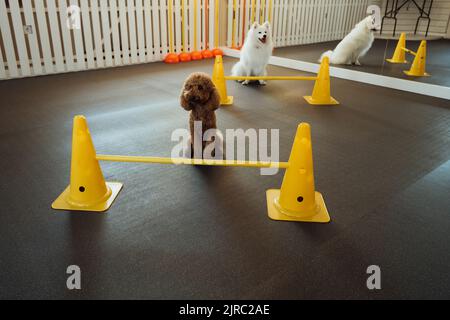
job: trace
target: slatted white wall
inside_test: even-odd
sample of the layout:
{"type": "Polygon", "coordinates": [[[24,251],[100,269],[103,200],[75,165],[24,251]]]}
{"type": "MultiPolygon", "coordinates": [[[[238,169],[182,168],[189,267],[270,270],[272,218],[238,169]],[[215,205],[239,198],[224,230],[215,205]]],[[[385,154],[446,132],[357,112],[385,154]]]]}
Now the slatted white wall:
{"type": "MultiPolygon", "coordinates": [[[[5,79],[119,66],[157,61],[161,61],[170,50],[168,7],[171,1],[173,5],[173,50],[177,52],[205,49],[209,43],[214,46],[215,8],[215,0],[0,0],[0,79],[5,79]],[[66,24],[67,10],[72,4],[81,8],[80,29],[69,29],[66,24]],[[194,19],[197,15],[197,42],[194,44],[194,19]],[[196,1],[197,11],[193,10],[196,1]],[[32,33],[26,32],[31,27],[32,33]]],[[[219,0],[224,4],[227,11],[226,21],[220,21],[220,28],[226,31],[226,44],[230,46],[240,46],[252,22],[271,20],[276,47],[340,39],[364,16],[370,0],[219,0]]]]}
{"type": "MultiPolygon", "coordinates": [[[[444,36],[446,35],[450,16],[450,0],[434,0],[430,16],[431,20],[429,31],[429,35],[444,36]]],[[[415,28],[416,22],[419,15],[419,11],[413,3],[409,3],[400,10],[397,16],[398,21],[396,31],[397,35],[402,32],[413,33],[415,28]]],[[[390,19],[386,19],[383,29],[383,34],[391,35],[394,27],[394,20],[390,19]]],[[[418,28],[418,34],[425,34],[427,25],[427,21],[422,18],[418,28]]],[[[386,5],[386,1],[380,0],[378,2],[382,10],[381,14],[384,15],[386,5]]],[[[419,6],[422,6],[422,1],[416,1],[419,6]]],[[[430,2],[431,0],[427,0],[427,9],[430,2]]],[[[393,4],[391,0],[389,5],[393,4]]]]}
{"type": "Polygon", "coordinates": [[[228,19],[227,46],[241,46],[249,26],[255,21],[262,23],[271,17],[273,39],[276,47],[313,43],[342,39],[354,26],[358,22],[366,16],[367,8],[374,1],[368,0],[228,0],[228,19]],[[255,9],[256,13],[252,13],[252,3],[255,9]],[[272,13],[268,12],[271,7],[272,13]]]}
{"type": "Polygon", "coordinates": [[[242,45],[246,34],[251,25],[255,21],[259,21],[262,23],[273,18],[273,0],[227,0],[227,14],[228,18],[226,23],[227,27],[227,46],[234,47],[238,47],[242,45]]]}
{"type": "Polygon", "coordinates": [[[185,9],[185,17],[184,32],[187,52],[194,48],[194,14],[197,14],[197,49],[201,50],[213,42],[215,0],[7,0],[0,0],[0,79],[5,79],[118,66],[163,60],[170,48],[168,2],[173,2],[174,52],[182,52],[183,42],[181,30],[182,5],[185,9]],[[71,29],[67,27],[67,8],[72,5],[80,6],[81,12],[81,29],[71,29]],[[25,33],[25,26],[31,27],[32,33],[25,33]],[[206,16],[213,18],[208,19],[209,27],[207,32],[206,16]],[[197,12],[194,12],[194,1],[197,1],[197,12]]]}
{"type": "Polygon", "coordinates": [[[449,22],[448,22],[446,35],[444,36],[446,39],[450,39],[450,14],[449,16],[449,22]]]}

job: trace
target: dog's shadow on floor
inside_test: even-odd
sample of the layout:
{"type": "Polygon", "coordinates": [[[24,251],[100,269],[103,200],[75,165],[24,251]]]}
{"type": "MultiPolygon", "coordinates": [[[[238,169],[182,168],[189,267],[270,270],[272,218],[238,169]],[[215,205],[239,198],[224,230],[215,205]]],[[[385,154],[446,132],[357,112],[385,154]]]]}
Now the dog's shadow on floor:
{"type": "Polygon", "coordinates": [[[245,89],[245,87],[250,88],[257,88],[264,87],[267,85],[260,84],[258,80],[254,80],[250,81],[248,82],[250,83],[244,84],[240,82],[236,82],[236,83],[242,85],[245,89]]]}

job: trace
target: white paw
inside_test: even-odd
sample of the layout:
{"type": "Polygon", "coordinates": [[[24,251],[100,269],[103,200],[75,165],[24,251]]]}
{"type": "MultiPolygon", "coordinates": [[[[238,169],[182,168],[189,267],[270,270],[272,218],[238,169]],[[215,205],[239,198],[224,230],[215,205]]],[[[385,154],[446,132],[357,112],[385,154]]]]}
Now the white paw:
{"type": "Polygon", "coordinates": [[[263,86],[264,86],[268,83],[264,80],[259,80],[259,84],[263,86]]]}
{"type": "Polygon", "coordinates": [[[246,80],[242,82],[243,85],[247,85],[251,82],[248,80],[246,80]]]}
{"type": "Polygon", "coordinates": [[[358,61],[356,61],[355,64],[357,66],[361,66],[361,63],[358,61]]]}

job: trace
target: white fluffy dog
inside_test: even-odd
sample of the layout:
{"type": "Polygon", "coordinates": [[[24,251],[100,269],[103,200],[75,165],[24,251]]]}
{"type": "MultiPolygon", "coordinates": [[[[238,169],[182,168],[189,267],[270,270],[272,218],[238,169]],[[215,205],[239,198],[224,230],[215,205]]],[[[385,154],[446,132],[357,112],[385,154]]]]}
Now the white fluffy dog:
{"type": "Polygon", "coordinates": [[[322,54],[322,55],[319,61],[320,63],[325,56],[329,57],[330,63],[333,64],[361,65],[359,58],[365,55],[372,46],[374,39],[374,32],[378,29],[374,24],[372,16],[369,16],[357,24],[353,30],[340,42],[334,50],[330,50],[322,54]]]}
{"type": "MultiPolygon", "coordinates": [[[[266,67],[273,50],[273,42],[272,40],[270,23],[266,22],[260,26],[258,22],[255,22],[252,26],[248,33],[240,54],[240,61],[233,66],[232,71],[232,76],[266,76],[267,74],[266,67]]],[[[266,81],[259,80],[260,85],[265,85],[266,81]]],[[[251,81],[247,80],[242,82],[242,84],[247,84],[251,81]]]]}

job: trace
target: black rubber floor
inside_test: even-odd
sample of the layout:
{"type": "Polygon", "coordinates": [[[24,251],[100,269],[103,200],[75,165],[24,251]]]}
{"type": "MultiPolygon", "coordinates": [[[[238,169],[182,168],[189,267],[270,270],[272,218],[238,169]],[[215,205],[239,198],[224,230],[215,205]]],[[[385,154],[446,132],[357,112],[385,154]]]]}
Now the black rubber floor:
{"type": "MultiPolygon", "coordinates": [[[[72,116],[86,114],[98,153],[170,156],[172,130],[188,126],[188,115],[178,104],[178,94],[184,78],[192,71],[212,72],[212,61],[170,66],[158,63],[120,68],[0,82],[0,165],[2,178],[0,185],[0,298],[177,298],[212,299],[389,298],[450,298],[448,271],[450,263],[450,198],[450,102],[333,78],[333,95],[342,105],[334,107],[314,107],[306,104],[302,97],[312,92],[312,82],[271,82],[265,87],[245,87],[230,81],[228,89],[235,97],[235,106],[222,108],[217,112],[219,128],[280,128],[280,160],[287,161],[297,124],[304,121],[311,123],[317,190],[323,194],[333,222],[325,225],[279,222],[267,219],[265,189],[280,187],[283,172],[273,176],[261,176],[258,169],[196,167],[111,163],[101,164],[107,180],[124,182],[124,188],[108,214],[57,212],[50,209],[51,203],[69,183],[72,116]],[[67,265],[80,265],[82,274],[82,291],[66,290],[67,265]],[[368,265],[378,265],[381,269],[382,290],[375,292],[366,289],[368,265]]],[[[295,70],[269,67],[272,75],[295,75],[295,70]]],[[[234,60],[227,58],[225,67],[228,72],[234,60]]]]}
{"type": "MultiPolygon", "coordinates": [[[[410,69],[412,63],[406,64],[392,64],[385,61],[386,58],[391,58],[395,50],[397,44],[397,40],[389,40],[377,39],[370,50],[367,55],[360,59],[362,66],[347,66],[339,65],[339,67],[360,71],[416,81],[446,86],[450,86],[450,40],[431,40],[427,42],[427,58],[426,71],[432,76],[428,77],[409,77],[402,72],[410,69]]],[[[316,63],[323,52],[334,49],[339,41],[328,42],[306,45],[278,48],[274,50],[274,55],[298,60],[316,63]]],[[[415,52],[419,46],[420,41],[407,41],[407,47],[415,52]]],[[[412,62],[415,57],[407,53],[407,60],[412,62]]]]}

